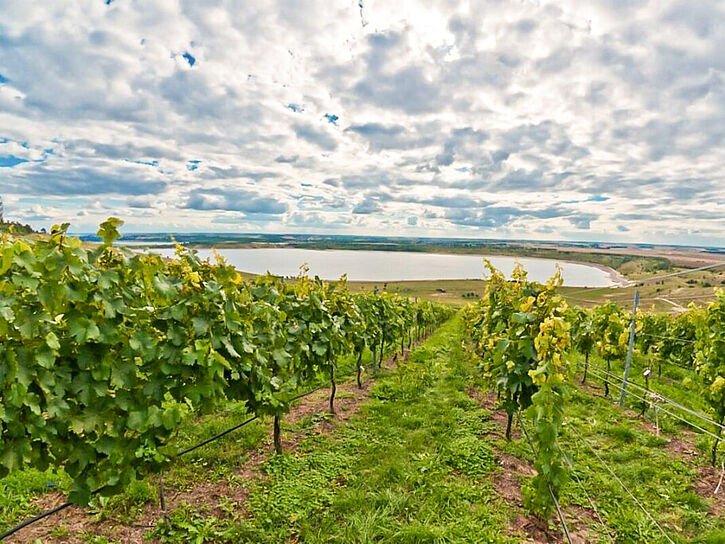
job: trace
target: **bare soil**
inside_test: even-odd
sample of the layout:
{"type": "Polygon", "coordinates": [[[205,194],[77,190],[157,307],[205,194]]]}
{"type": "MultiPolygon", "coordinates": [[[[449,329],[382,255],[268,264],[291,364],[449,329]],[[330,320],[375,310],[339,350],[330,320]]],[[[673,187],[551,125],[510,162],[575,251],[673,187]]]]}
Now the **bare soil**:
{"type": "MultiPolygon", "coordinates": [[[[38,541],[46,543],[84,544],[84,534],[101,535],[123,544],[135,544],[143,542],[145,534],[155,527],[164,514],[156,504],[146,504],[132,525],[126,525],[112,518],[100,520],[88,509],[73,506],[23,529],[5,541],[9,544],[32,544],[38,541]]],[[[235,472],[235,483],[224,480],[200,483],[187,490],[173,489],[167,486],[164,490],[167,511],[172,511],[181,504],[193,505],[194,509],[222,518],[229,516],[223,505],[233,505],[237,515],[244,516],[244,506],[251,485],[255,480],[264,477],[260,467],[273,453],[273,446],[271,436],[257,449],[249,453],[248,457],[235,472]]],[[[338,384],[335,401],[335,415],[321,418],[305,431],[297,433],[282,432],[282,443],[284,451],[294,451],[307,435],[329,433],[355,415],[361,406],[369,397],[373,379],[363,375],[362,388],[358,388],[355,377],[338,384]]],[[[286,422],[294,424],[306,418],[329,413],[329,388],[323,388],[296,401],[285,418],[286,422]]],[[[35,502],[41,512],[64,503],[66,497],[57,491],[40,496],[35,502]]],[[[383,361],[383,368],[389,369],[408,358],[410,351],[406,350],[403,355],[396,354],[383,361]]]]}

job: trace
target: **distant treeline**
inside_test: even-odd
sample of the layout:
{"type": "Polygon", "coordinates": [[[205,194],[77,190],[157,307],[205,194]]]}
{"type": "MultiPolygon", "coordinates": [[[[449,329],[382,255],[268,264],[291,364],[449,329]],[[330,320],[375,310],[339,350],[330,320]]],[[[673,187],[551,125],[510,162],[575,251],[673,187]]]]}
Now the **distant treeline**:
{"type": "MultiPolygon", "coordinates": [[[[643,272],[653,272],[672,269],[673,265],[669,259],[663,257],[613,254],[604,252],[615,246],[593,242],[534,242],[519,240],[470,239],[458,238],[396,237],[337,235],[269,234],[222,233],[140,233],[124,235],[122,241],[153,244],[177,242],[190,247],[207,247],[228,248],[285,247],[324,250],[356,250],[499,255],[559,259],[598,264],[620,270],[624,265],[634,262],[640,265],[643,272]]],[[[95,235],[83,235],[81,239],[87,241],[99,241],[95,235]]]]}
{"type": "Polygon", "coordinates": [[[12,222],[4,221],[0,223],[0,233],[8,232],[12,234],[23,235],[35,233],[34,229],[30,225],[24,224],[17,222],[12,222]]]}

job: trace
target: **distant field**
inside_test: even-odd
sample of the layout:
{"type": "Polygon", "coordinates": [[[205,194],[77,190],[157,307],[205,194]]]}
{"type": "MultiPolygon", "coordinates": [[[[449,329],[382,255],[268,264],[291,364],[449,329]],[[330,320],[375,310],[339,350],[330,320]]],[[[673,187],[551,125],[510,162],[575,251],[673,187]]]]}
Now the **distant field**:
{"type": "MultiPolygon", "coordinates": [[[[725,288],[725,266],[716,269],[694,272],[678,277],[668,278],[639,286],[642,308],[662,312],[672,312],[686,307],[690,303],[701,305],[712,300],[715,287],[725,288]]],[[[438,280],[436,281],[380,282],[350,282],[350,289],[356,292],[369,291],[376,289],[450,304],[456,306],[462,306],[478,298],[484,290],[484,280],[438,280]]],[[[594,288],[563,287],[562,292],[570,304],[588,307],[608,301],[615,301],[628,307],[632,304],[635,287],[594,288]]],[[[659,275],[635,269],[629,271],[625,268],[624,272],[627,277],[634,280],[659,275]]]]}
{"type": "Polygon", "coordinates": [[[481,280],[431,280],[388,282],[350,282],[349,285],[352,292],[368,292],[377,289],[412,297],[418,297],[429,300],[441,302],[457,306],[461,306],[478,298],[483,291],[485,282],[481,280]]]}
{"type": "MultiPolygon", "coordinates": [[[[193,247],[246,248],[263,247],[290,247],[312,249],[336,249],[402,251],[441,253],[503,255],[553,258],[594,263],[609,266],[618,270],[633,262],[645,262],[649,269],[666,269],[674,266],[695,267],[725,259],[723,248],[709,248],[644,244],[618,244],[602,242],[568,242],[458,238],[400,237],[341,235],[219,233],[148,233],[124,235],[123,241],[138,244],[170,244],[174,241],[193,247]]],[[[97,241],[97,237],[93,235],[81,235],[82,240],[97,241]]]]}
{"type": "MultiPolygon", "coordinates": [[[[668,278],[633,287],[615,288],[564,288],[562,291],[570,303],[588,307],[608,301],[615,301],[627,306],[631,306],[635,289],[640,291],[640,306],[645,309],[663,312],[681,311],[691,303],[698,305],[702,305],[712,300],[716,288],[725,288],[725,265],[718,268],[688,273],[682,276],[668,278]]],[[[634,273],[627,276],[631,279],[641,279],[654,275],[650,274],[634,273]]]]}
{"type": "MultiPolygon", "coordinates": [[[[404,251],[436,253],[547,258],[594,264],[612,268],[633,281],[725,261],[725,254],[714,249],[637,245],[619,245],[592,243],[561,243],[487,240],[335,236],[325,237],[306,235],[175,235],[179,241],[192,247],[244,248],[267,247],[292,247],[310,249],[338,249],[404,251]]],[[[682,277],[669,278],[638,287],[644,309],[666,312],[681,310],[690,303],[704,304],[711,300],[716,287],[725,287],[725,266],[714,269],[689,273],[682,277]]],[[[477,299],[484,290],[484,280],[468,280],[372,281],[350,282],[350,288],[356,292],[382,290],[460,306],[477,299]]],[[[631,287],[593,288],[563,287],[562,292],[572,304],[590,306],[612,300],[627,306],[631,305],[635,289],[631,287]]],[[[139,235],[129,238],[135,243],[160,243],[167,235],[139,235]]]]}

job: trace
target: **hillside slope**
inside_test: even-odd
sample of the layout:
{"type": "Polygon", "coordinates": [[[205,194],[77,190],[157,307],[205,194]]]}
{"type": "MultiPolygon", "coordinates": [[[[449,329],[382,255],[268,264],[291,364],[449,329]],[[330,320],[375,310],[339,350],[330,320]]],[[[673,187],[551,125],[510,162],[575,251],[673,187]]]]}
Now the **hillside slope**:
{"type": "MultiPolygon", "coordinates": [[[[76,508],[47,524],[20,534],[15,542],[31,542],[38,536],[45,542],[137,542],[144,536],[153,542],[303,542],[468,543],[565,542],[558,519],[546,525],[529,515],[522,506],[521,488],[532,476],[530,448],[518,429],[510,443],[503,439],[504,416],[496,408],[495,396],[484,391],[479,374],[462,347],[461,320],[453,318],[398,364],[394,363],[360,391],[352,381],[340,387],[342,407],[335,419],[325,414],[325,390],[305,400],[285,425],[286,454],[274,456],[270,448],[269,422],[251,426],[201,449],[165,476],[165,493],[169,512],[165,519],[158,507],[155,487],[143,482],[94,510],[94,516],[76,508]]],[[[602,398],[597,387],[572,392],[563,444],[576,470],[560,501],[574,542],[722,542],[725,536],[722,502],[710,499],[715,483],[692,442],[676,428],[668,428],[681,437],[657,436],[654,428],[602,398]],[[641,509],[612,475],[609,468],[638,499],[641,509]]],[[[232,406],[213,423],[220,430],[241,414],[232,406]]],[[[189,433],[210,432],[211,419],[189,433]]],[[[52,495],[43,495],[41,503],[49,506],[52,495]]]]}

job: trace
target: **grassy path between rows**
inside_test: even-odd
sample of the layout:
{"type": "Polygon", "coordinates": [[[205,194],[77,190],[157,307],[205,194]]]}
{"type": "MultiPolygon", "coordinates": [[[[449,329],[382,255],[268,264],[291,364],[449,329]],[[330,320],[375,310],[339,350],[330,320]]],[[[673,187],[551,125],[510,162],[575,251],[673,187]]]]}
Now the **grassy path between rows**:
{"type": "MultiPolygon", "coordinates": [[[[402,544],[564,542],[557,520],[544,524],[525,513],[521,489],[533,475],[531,451],[517,428],[512,441],[503,440],[504,415],[496,407],[496,396],[484,391],[479,370],[464,349],[460,318],[452,319],[410,353],[396,368],[381,373],[361,391],[350,381],[340,388],[340,408],[335,419],[325,413],[326,391],[307,401],[284,424],[286,454],[275,455],[270,452],[269,422],[256,423],[200,450],[197,455],[170,469],[164,478],[171,498],[166,520],[159,514],[154,487],[143,481],[99,508],[93,526],[86,513],[82,523],[71,515],[57,522],[56,528],[43,534],[43,542],[139,542],[143,540],[168,543],[398,543],[402,544]]],[[[561,446],[573,462],[575,477],[565,487],[561,501],[574,541],[636,543],[725,542],[724,500],[711,497],[718,473],[707,467],[694,442],[696,438],[678,427],[667,427],[659,437],[650,424],[603,398],[597,385],[572,389],[561,446]],[[589,449],[591,445],[668,534],[666,538],[589,449]]],[[[244,415],[240,407],[230,406],[228,411],[189,431],[191,441],[218,432],[244,415]]]]}
{"type": "Polygon", "coordinates": [[[516,542],[520,539],[505,537],[509,521],[502,499],[498,499],[488,476],[495,468],[494,452],[481,433],[489,414],[466,394],[470,368],[463,364],[459,321],[455,320],[443,326],[429,340],[412,352],[411,357],[390,375],[380,378],[372,389],[370,398],[350,421],[329,434],[312,435],[302,441],[293,453],[272,457],[262,465],[262,477],[251,486],[244,508],[227,518],[205,517],[181,507],[155,534],[166,542],[184,542],[191,526],[208,531],[210,541],[276,543],[285,542],[334,543],[376,542],[405,543],[434,542],[516,542]]]}

